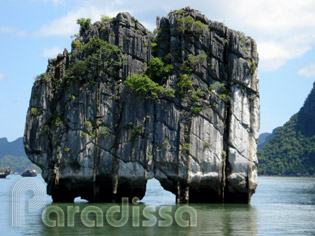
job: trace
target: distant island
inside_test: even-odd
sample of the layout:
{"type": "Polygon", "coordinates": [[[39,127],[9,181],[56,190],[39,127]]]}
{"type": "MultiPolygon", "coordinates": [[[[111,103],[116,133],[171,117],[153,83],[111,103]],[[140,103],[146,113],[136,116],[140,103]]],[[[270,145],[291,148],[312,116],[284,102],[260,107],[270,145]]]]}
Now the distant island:
{"type": "Polygon", "coordinates": [[[1,158],[7,155],[14,156],[22,156],[26,157],[26,154],[23,145],[23,138],[21,137],[11,142],[10,143],[6,137],[2,138],[0,138],[0,158],[1,158]]]}
{"type": "Polygon", "coordinates": [[[272,133],[261,133],[259,136],[259,138],[257,144],[257,150],[259,150],[263,148],[275,134],[278,129],[282,127],[278,127],[274,129],[273,129],[272,133]]]}
{"type": "Polygon", "coordinates": [[[5,169],[3,168],[9,167],[12,169],[12,173],[19,173],[23,172],[26,168],[34,169],[38,172],[41,172],[40,168],[31,162],[27,157],[24,150],[23,143],[23,138],[21,137],[14,141],[10,142],[5,138],[0,138],[0,169],[5,169]]]}
{"type": "Polygon", "coordinates": [[[266,136],[266,134],[261,134],[260,139],[260,143],[258,140],[258,149],[261,148],[258,152],[259,165],[258,169],[260,174],[267,175],[285,175],[304,176],[315,175],[315,83],[311,92],[307,98],[303,106],[298,113],[293,115],[289,121],[281,127],[277,128],[273,133],[266,136]],[[265,142],[266,138],[271,140],[265,142]]]}

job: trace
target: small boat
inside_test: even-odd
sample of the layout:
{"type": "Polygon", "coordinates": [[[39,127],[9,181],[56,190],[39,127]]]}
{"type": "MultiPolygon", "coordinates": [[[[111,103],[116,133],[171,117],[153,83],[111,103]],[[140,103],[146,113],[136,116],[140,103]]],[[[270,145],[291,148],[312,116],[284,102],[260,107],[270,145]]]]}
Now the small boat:
{"type": "Polygon", "coordinates": [[[12,172],[10,167],[6,167],[8,168],[0,169],[0,178],[6,178],[7,175],[11,174],[11,172],[12,172]]]}
{"type": "Polygon", "coordinates": [[[26,169],[28,170],[26,170],[23,172],[21,174],[22,177],[33,177],[37,176],[37,174],[36,170],[26,169]]]}
{"type": "Polygon", "coordinates": [[[6,177],[8,174],[1,172],[0,173],[0,178],[6,178],[6,177]]]}

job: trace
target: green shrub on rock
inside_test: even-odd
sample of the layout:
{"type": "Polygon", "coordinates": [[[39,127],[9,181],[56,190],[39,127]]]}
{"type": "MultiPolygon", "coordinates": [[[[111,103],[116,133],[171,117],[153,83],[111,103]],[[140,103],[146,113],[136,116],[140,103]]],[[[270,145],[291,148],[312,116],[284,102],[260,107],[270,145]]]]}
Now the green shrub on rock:
{"type": "Polygon", "coordinates": [[[177,25],[176,30],[179,32],[193,32],[197,33],[197,36],[200,36],[203,32],[203,31],[208,29],[208,26],[200,21],[198,19],[197,21],[190,16],[185,16],[187,17],[180,17],[176,19],[176,23],[177,25]]]}
{"type": "Polygon", "coordinates": [[[80,26],[79,35],[82,36],[91,24],[91,19],[87,18],[88,19],[83,18],[81,18],[77,20],[77,24],[81,25],[80,26]]]}
{"type": "Polygon", "coordinates": [[[182,74],[178,80],[176,85],[177,87],[178,92],[182,95],[188,91],[192,89],[193,84],[191,80],[189,79],[189,75],[187,74],[182,74]]]}
{"type": "Polygon", "coordinates": [[[37,116],[39,113],[38,109],[34,107],[32,107],[30,111],[31,115],[37,116]]]}
{"type": "Polygon", "coordinates": [[[146,71],[145,74],[150,77],[153,81],[161,85],[165,83],[171,70],[173,69],[173,66],[171,65],[165,65],[165,64],[160,58],[156,57],[152,57],[149,66],[146,71]]]}
{"type": "Polygon", "coordinates": [[[78,41],[72,41],[71,45],[73,49],[79,48],[84,44],[82,42],[78,41]]]}
{"type": "Polygon", "coordinates": [[[143,95],[156,99],[163,97],[174,97],[175,91],[172,89],[167,89],[152,80],[146,75],[141,75],[133,74],[125,80],[125,85],[130,88],[134,90],[136,94],[141,95],[143,95]]]}
{"type": "Polygon", "coordinates": [[[176,22],[177,24],[177,31],[183,32],[186,31],[191,31],[193,23],[194,23],[194,19],[190,16],[186,16],[188,17],[183,17],[177,18],[176,22]]]}
{"type": "Polygon", "coordinates": [[[35,81],[45,81],[47,83],[51,82],[52,78],[48,75],[45,73],[43,73],[35,77],[35,81]]]}
{"type": "Polygon", "coordinates": [[[122,64],[122,60],[121,51],[117,46],[98,38],[91,38],[88,43],[84,44],[77,48],[77,52],[82,59],[77,60],[68,68],[66,78],[71,79],[76,78],[80,80],[86,79],[88,74],[98,73],[97,77],[100,76],[104,73],[111,75],[117,72],[122,64]]]}

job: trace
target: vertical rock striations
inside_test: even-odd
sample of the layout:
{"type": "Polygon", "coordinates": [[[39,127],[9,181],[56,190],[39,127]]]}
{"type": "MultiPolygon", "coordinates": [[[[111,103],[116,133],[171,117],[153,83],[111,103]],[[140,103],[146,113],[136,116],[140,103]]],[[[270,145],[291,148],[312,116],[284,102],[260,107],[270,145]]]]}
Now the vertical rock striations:
{"type": "Polygon", "coordinates": [[[105,18],[91,25],[88,20],[81,20],[80,35],[73,41],[71,54],[66,50],[55,59],[50,60],[46,73],[39,76],[33,86],[27,118],[24,139],[25,149],[30,159],[42,168],[44,178],[48,184],[47,191],[52,196],[54,201],[71,201],[78,196],[94,202],[120,201],[121,197],[144,197],[147,180],[154,177],[159,180],[163,187],[175,194],[178,202],[233,202],[248,203],[257,185],[257,165],[256,150],[259,127],[259,98],[257,68],[258,56],[255,41],[241,33],[229,29],[221,23],[210,21],[198,12],[189,8],[168,13],[168,17],[158,18],[154,34],[145,29],[139,22],[127,13],[120,13],[113,19],[105,18]]]}

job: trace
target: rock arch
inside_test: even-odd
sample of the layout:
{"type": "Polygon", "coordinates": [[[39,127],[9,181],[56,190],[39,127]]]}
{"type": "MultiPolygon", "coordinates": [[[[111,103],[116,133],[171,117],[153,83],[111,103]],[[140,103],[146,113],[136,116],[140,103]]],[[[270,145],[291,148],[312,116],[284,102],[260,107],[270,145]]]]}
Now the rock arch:
{"type": "Polygon", "coordinates": [[[175,194],[178,203],[197,202],[235,202],[248,203],[257,186],[257,167],[256,148],[259,126],[259,98],[257,68],[258,56],[255,41],[239,32],[231,30],[221,23],[211,21],[197,11],[186,8],[181,10],[172,12],[168,16],[157,20],[157,37],[150,32],[128,13],[119,13],[114,19],[106,19],[88,26],[72,44],[71,54],[66,50],[55,59],[50,59],[46,73],[39,76],[33,87],[26,123],[24,139],[25,149],[29,158],[43,170],[42,175],[48,184],[47,191],[56,202],[64,201],[71,202],[75,197],[79,196],[92,202],[105,202],[120,201],[121,197],[144,197],[147,179],[154,177],[160,181],[163,188],[175,194]],[[153,55],[164,71],[162,84],[155,84],[142,74],[150,65],[153,55]],[[137,90],[136,84],[126,86],[125,81],[132,73],[136,73],[135,78],[148,82],[151,86],[137,90]]]}

